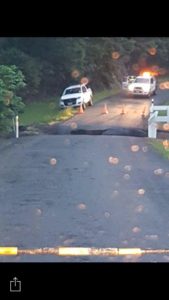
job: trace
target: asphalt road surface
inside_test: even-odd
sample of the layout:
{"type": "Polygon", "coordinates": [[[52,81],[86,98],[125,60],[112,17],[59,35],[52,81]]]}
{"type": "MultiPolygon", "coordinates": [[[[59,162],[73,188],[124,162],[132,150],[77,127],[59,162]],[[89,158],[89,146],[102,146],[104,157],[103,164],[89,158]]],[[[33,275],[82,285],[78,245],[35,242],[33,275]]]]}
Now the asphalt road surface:
{"type": "MultiPolygon", "coordinates": [[[[20,249],[63,246],[72,247],[94,247],[131,248],[136,247],[144,249],[169,249],[169,195],[168,191],[169,181],[169,163],[152,149],[148,138],[128,137],[124,136],[76,135],[65,134],[61,135],[39,134],[38,136],[22,137],[18,140],[13,139],[7,140],[1,140],[0,149],[0,238],[1,246],[16,246],[20,249]]],[[[76,257],[60,257],[52,255],[21,255],[16,257],[6,256],[0,256],[0,262],[97,262],[169,262],[169,255],[161,254],[152,255],[111,257],[88,256],[76,257]]],[[[67,123],[79,128],[86,128],[84,119],[89,117],[87,113],[93,115],[92,121],[97,125],[91,129],[110,128],[111,124],[105,120],[103,128],[96,121],[97,109],[103,107],[103,102],[94,107],[90,108],[84,114],[78,115],[67,123]]],[[[134,105],[127,103],[126,110],[133,110],[133,120],[137,120],[134,114],[135,107],[138,116],[144,106],[148,107],[151,100],[135,99],[134,105]]],[[[126,125],[137,126],[135,122],[128,119],[126,125]]],[[[108,107],[113,115],[113,107],[110,100],[108,107]]],[[[120,106],[122,102],[131,100],[121,99],[116,108],[120,106]]],[[[105,115],[97,118],[110,118],[110,113],[105,115]]],[[[163,93],[161,98],[157,95],[157,102],[165,97],[163,93]]],[[[120,123],[113,121],[116,126],[120,123]]],[[[92,126],[88,122],[86,126],[92,126]]]]}
{"type": "MultiPolygon", "coordinates": [[[[154,102],[154,105],[162,105],[164,101],[168,100],[169,95],[168,91],[164,90],[158,90],[157,95],[150,98],[142,97],[126,98],[120,95],[116,95],[112,97],[109,97],[103,101],[95,104],[93,107],[88,107],[83,113],[79,113],[73,118],[59,124],[54,124],[51,126],[47,126],[45,133],[46,132],[56,134],[68,134],[74,131],[79,131],[80,133],[84,130],[89,131],[109,130],[115,129],[113,132],[117,134],[123,134],[124,129],[139,129],[147,131],[148,129],[148,121],[151,103],[153,98],[154,102]]],[[[162,130],[161,126],[158,127],[162,130]]]]}

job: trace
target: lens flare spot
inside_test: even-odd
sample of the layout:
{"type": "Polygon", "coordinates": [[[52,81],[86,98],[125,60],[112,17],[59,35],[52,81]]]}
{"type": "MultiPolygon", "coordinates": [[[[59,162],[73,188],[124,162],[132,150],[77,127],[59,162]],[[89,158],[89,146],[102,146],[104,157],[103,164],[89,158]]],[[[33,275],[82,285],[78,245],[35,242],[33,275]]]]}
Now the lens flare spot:
{"type": "Polygon", "coordinates": [[[142,149],[143,152],[147,152],[148,151],[148,147],[147,146],[143,146],[142,149]]]}
{"type": "Polygon", "coordinates": [[[151,55],[156,55],[157,51],[158,50],[154,47],[148,49],[148,53],[151,55]]]}
{"type": "Polygon", "coordinates": [[[132,168],[131,165],[126,165],[124,168],[124,170],[130,172],[132,168]]]}
{"type": "Polygon", "coordinates": [[[112,54],[112,58],[116,60],[120,58],[120,53],[118,51],[114,51],[112,54]]]}
{"type": "Polygon", "coordinates": [[[167,149],[169,148],[169,141],[168,140],[164,140],[163,143],[164,148],[167,149]]]}
{"type": "Polygon", "coordinates": [[[154,169],[154,174],[157,175],[162,175],[164,172],[164,170],[160,168],[155,170],[154,169]]]}
{"type": "Polygon", "coordinates": [[[74,78],[78,78],[80,76],[80,72],[76,69],[72,71],[71,76],[74,78]]]}
{"type": "Polygon", "coordinates": [[[158,235],[154,235],[156,234],[152,235],[145,235],[145,238],[149,240],[158,240],[159,236],[158,238],[158,235]]]}
{"type": "Polygon", "coordinates": [[[70,245],[71,244],[76,240],[72,238],[73,239],[67,239],[62,243],[65,245],[70,245]]]}
{"type": "Polygon", "coordinates": [[[78,127],[76,122],[72,122],[70,126],[72,129],[77,129],[77,127],[78,127]]]}
{"type": "Polygon", "coordinates": [[[137,233],[139,233],[141,230],[141,228],[136,226],[136,228],[135,226],[132,230],[132,232],[137,233]]]}
{"type": "Polygon", "coordinates": [[[163,123],[163,129],[167,131],[168,129],[169,131],[169,123],[165,123],[164,125],[163,123]]]}
{"type": "Polygon", "coordinates": [[[144,206],[142,205],[138,205],[135,210],[138,214],[139,213],[143,212],[144,208],[144,206]]]}
{"type": "Polygon", "coordinates": [[[162,89],[169,89],[169,81],[165,81],[165,82],[160,83],[159,88],[162,89]]]}
{"type": "Polygon", "coordinates": [[[129,180],[130,179],[130,175],[128,174],[126,174],[122,177],[126,180],[129,180]]]}
{"type": "Polygon", "coordinates": [[[109,212],[105,212],[104,216],[107,218],[111,217],[110,216],[110,213],[109,212]]]}
{"type": "Polygon", "coordinates": [[[134,152],[138,152],[140,148],[139,147],[138,145],[132,145],[131,147],[131,151],[134,152]]]}
{"type": "Polygon", "coordinates": [[[128,245],[128,241],[127,240],[123,240],[125,241],[122,241],[123,245],[128,245]]]}
{"type": "Polygon", "coordinates": [[[165,86],[163,82],[159,84],[159,88],[163,90],[164,88],[165,90],[165,86]]]}
{"type": "Polygon", "coordinates": [[[38,208],[37,210],[36,208],[36,214],[37,216],[41,216],[42,214],[42,210],[38,208]]]}
{"type": "Polygon", "coordinates": [[[113,197],[115,197],[119,195],[119,192],[116,190],[114,190],[113,193],[113,197]]]}
{"type": "Polygon", "coordinates": [[[56,165],[57,161],[55,158],[51,158],[50,161],[51,166],[52,165],[56,165]]]}
{"type": "Polygon", "coordinates": [[[133,71],[134,71],[138,72],[140,67],[139,66],[138,64],[133,64],[132,67],[133,71]]]}
{"type": "Polygon", "coordinates": [[[4,102],[5,105],[7,106],[11,103],[10,99],[5,99],[4,102]]]}
{"type": "Polygon", "coordinates": [[[88,85],[87,84],[89,83],[89,79],[86,77],[82,77],[80,81],[81,83],[82,84],[88,85]]]}
{"type": "Polygon", "coordinates": [[[118,164],[119,163],[119,159],[116,157],[110,156],[108,160],[110,164],[118,164]]]}
{"type": "Polygon", "coordinates": [[[85,210],[86,209],[86,205],[83,203],[81,203],[77,205],[77,209],[81,210],[85,210]]]}
{"type": "Polygon", "coordinates": [[[140,195],[144,195],[145,194],[145,190],[141,188],[142,189],[138,189],[138,194],[140,195]]]}
{"type": "Polygon", "coordinates": [[[169,81],[166,81],[165,84],[165,88],[168,89],[169,89],[169,81]]]}

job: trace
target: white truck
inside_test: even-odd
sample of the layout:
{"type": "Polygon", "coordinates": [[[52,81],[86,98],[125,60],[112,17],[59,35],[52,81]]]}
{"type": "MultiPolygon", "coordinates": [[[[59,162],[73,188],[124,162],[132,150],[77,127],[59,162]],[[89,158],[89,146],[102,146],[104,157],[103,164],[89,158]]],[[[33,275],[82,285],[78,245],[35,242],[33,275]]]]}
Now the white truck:
{"type": "Polygon", "coordinates": [[[74,107],[78,107],[82,105],[83,109],[87,109],[86,108],[87,105],[92,106],[93,104],[93,93],[90,87],[89,89],[85,84],[78,84],[80,85],[75,85],[67,87],[63,92],[63,93],[60,99],[60,103],[59,104],[60,108],[74,107]]]}
{"type": "Polygon", "coordinates": [[[147,76],[147,74],[142,76],[137,76],[134,81],[128,85],[127,94],[130,95],[140,95],[149,97],[156,94],[157,86],[157,82],[155,77],[148,74],[147,76]]]}

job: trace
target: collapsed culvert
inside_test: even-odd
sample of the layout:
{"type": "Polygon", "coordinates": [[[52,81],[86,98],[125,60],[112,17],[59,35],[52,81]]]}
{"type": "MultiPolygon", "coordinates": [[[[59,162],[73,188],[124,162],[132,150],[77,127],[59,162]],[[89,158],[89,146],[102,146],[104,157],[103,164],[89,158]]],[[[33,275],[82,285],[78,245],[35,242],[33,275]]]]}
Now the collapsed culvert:
{"type": "Polygon", "coordinates": [[[117,128],[112,128],[101,130],[91,130],[79,129],[73,130],[69,133],[71,134],[76,135],[111,135],[126,136],[143,137],[147,137],[148,133],[148,131],[144,129],[130,128],[125,128],[115,127],[117,128]]]}

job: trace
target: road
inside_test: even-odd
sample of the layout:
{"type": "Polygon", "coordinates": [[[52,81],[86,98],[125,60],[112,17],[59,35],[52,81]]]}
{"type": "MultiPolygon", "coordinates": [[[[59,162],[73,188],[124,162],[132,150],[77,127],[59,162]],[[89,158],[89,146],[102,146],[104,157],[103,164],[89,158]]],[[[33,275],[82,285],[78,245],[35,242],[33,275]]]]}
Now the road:
{"type": "MultiPolygon", "coordinates": [[[[168,192],[169,180],[169,163],[152,149],[147,138],[116,136],[72,135],[68,134],[60,135],[41,134],[37,136],[22,137],[18,140],[3,141],[0,146],[0,234],[1,246],[16,246],[20,249],[66,246],[83,247],[100,247],[125,248],[138,247],[144,249],[169,248],[169,220],[168,216],[169,210],[168,192]]],[[[107,262],[169,262],[169,255],[154,255],[111,257],[59,257],[51,255],[43,255],[33,256],[26,255],[14,257],[6,256],[0,256],[0,262],[92,262],[96,261],[107,262]]],[[[97,106],[90,108],[84,114],[78,115],[69,122],[75,124],[80,128],[93,109],[96,115],[104,103],[97,106]]],[[[148,105],[148,100],[138,100],[138,107],[148,105]]],[[[125,109],[135,110],[133,106],[129,103],[125,109]]],[[[100,117],[109,118],[109,113],[100,117]]],[[[107,102],[109,109],[113,111],[111,105],[107,102]]],[[[98,125],[91,128],[104,128],[98,125]]],[[[126,124],[133,125],[132,120],[126,124]]],[[[95,124],[95,114],[92,120],[95,124]]],[[[106,123],[108,129],[110,124],[106,123]]],[[[116,105],[121,105],[122,101],[116,105]]]]}
{"type": "MultiPolygon", "coordinates": [[[[106,134],[110,134],[113,132],[114,135],[124,134],[128,135],[133,135],[137,136],[137,129],[145,131],[142,136],[147,136],[148,124],[148,120],[150,108],[153,99],[155,105],[161,105],[164,101],[168,99],[168,91],[164,90],[158,90],[157,95],[150,98],[141,98],[137,97],[133,98],[125,98],[119,95],[109,97],[103,101],[95,104],[93,107],[88,107],[84,113],[77,113],[75,117],[59,124],[54,124],[43,129],[45,133],[58,134],[70,134],[71,132],[84,133],[85,130],[87,134],[94,133],[96,134],[106,130],[106,134]],[[133,134],[133,128],[136,132],[136,134],[133,134]]],[[[165,137],[160,131],[157,133],[157,137],[165,137]]],[[[166,138],[169,133],[165,130],[166,138]]],[[[158,129],[162,129],[161,125],[158,129]]]]}

